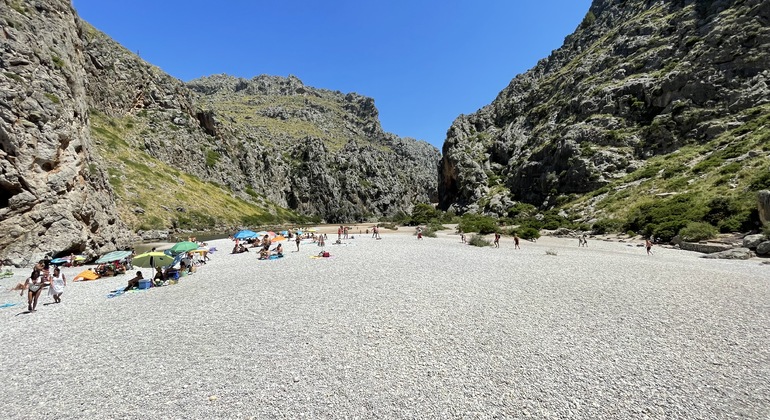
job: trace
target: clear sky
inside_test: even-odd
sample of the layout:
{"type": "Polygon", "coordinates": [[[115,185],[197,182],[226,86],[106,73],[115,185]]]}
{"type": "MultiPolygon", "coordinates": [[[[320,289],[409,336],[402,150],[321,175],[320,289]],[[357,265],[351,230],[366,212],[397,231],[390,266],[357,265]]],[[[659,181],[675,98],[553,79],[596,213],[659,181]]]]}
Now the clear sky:
{"type": "Polygon", "coordinates": [[[461,114],[469,114],[490,103],[516,75],[527,70],[562,45],[564,37],[573,32],[589,9],[590,0],[300,0],[267,1],[262,0],[72,0],[81,17],[129,49],[173,76],[185,81],[208,75],[225,73],[247,79],[262,74],[299,77],[307,86],[357,93],[374,98],[384,131],[428,141],[440,149],[452,121],[461,114]]]}

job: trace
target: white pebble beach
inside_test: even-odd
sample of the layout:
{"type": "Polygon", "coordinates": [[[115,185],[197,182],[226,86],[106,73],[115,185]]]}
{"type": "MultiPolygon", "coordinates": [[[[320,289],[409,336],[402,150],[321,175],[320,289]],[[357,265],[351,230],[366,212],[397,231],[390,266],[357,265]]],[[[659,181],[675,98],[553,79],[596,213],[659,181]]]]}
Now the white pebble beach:
{"type": "MultiPolygon", "coordinates": [[[[439,233],[439,237],[420,240],[403,230],[396,234],[384,229],[381,241],[357,234],[344,245],[326,245],[332,258],[314,259],[318,246],[285,242],[285,258],[258,262],[256,252],[232,255],[230,240],[211,241],[219,249],[205,266],[176,284],[107,298],[108,292],[125,286],[129,275],[68,284],[59,305],[44,290],[35,313],[26,313],[26,298],[7,290],[25,278],[31,269],[16,269],[16,276],[0,280],[0,303],[21,303],[0,309],[0,417],[9,419],[224,418],[655,418],[770,418],[770,266],[757,259],[745,261],[705,260],[697,253],[654,247],[652,257],[634,243],[589,241],[588,248],[579,248],[577,240],[543,237],[536,243],[524,241],[516,251],[511,237],[503,237],[500,248],[463,245],[458,235],[439,233]]],[[[64,268],[70,280],[83,268],[64,268]]]]}

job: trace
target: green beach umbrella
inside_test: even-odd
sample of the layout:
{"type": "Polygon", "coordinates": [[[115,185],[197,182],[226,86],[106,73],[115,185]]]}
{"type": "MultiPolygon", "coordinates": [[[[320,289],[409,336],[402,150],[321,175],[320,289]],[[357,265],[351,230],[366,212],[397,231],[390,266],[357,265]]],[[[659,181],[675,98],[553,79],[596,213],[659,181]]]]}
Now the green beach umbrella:
{"type": "Polygon", "coordinates": [[[148,252],[139,255],[133,258],[132,262],[134,266],[143,267],[160,267],[165,266],[170,264],[174,261],[174,257],[165,254],[161,252],[148,252]]]}
{"type": "Polygon", "coordinates": [[[194,250],[198,248],[198,244],[190,241],[183,241],[177,243],[169,249],[173,254],[177,254],[186,252],[194,250]]]}
{"type": "MultiPolygon", "coordinates": [[[[98,264],[106,263],[123,259],[131,255],[133,253],[130,251],[114,251],[103,255],[94,262],[98,264]]],[[[77,261],[77,256],[76,259],[77,261]]]]}

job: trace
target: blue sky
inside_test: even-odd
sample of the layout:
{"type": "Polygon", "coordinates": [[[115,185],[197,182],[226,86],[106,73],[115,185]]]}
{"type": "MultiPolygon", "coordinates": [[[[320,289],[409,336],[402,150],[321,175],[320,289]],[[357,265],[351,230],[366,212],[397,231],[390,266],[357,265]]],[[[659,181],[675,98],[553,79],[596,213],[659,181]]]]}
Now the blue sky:
{"type": "Polygon", "coordinates": [[[246,78],[264,74],[283,76],[296,75],[308,86],[357,93],[374,98],[383,128],[390,132],[427,141],[441,149],[448,128],[458,115],[472,113],[490,102],[518,74],[527,70],[562,45],[564,37],[573,32],[590,7],[591,0],[544,0],[534,1],[494,0],[410,0],[286,0],[282,1],[238,0],[213,2],[209,0],[72,0],[81,17],[129,49],[173,76],[185,81],[206,75],[225,73],[246,78]]]}

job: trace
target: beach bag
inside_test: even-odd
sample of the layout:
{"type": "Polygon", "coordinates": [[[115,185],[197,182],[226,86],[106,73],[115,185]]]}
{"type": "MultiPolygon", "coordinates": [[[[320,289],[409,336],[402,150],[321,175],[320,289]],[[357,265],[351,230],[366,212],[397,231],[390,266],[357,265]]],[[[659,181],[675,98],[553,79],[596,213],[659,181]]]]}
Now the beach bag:
{"type": "Polygon", "coordinates": [[[330,253],[328,251],[324,251],[322,254],[322,257],[330,257],[330,253]]]}

